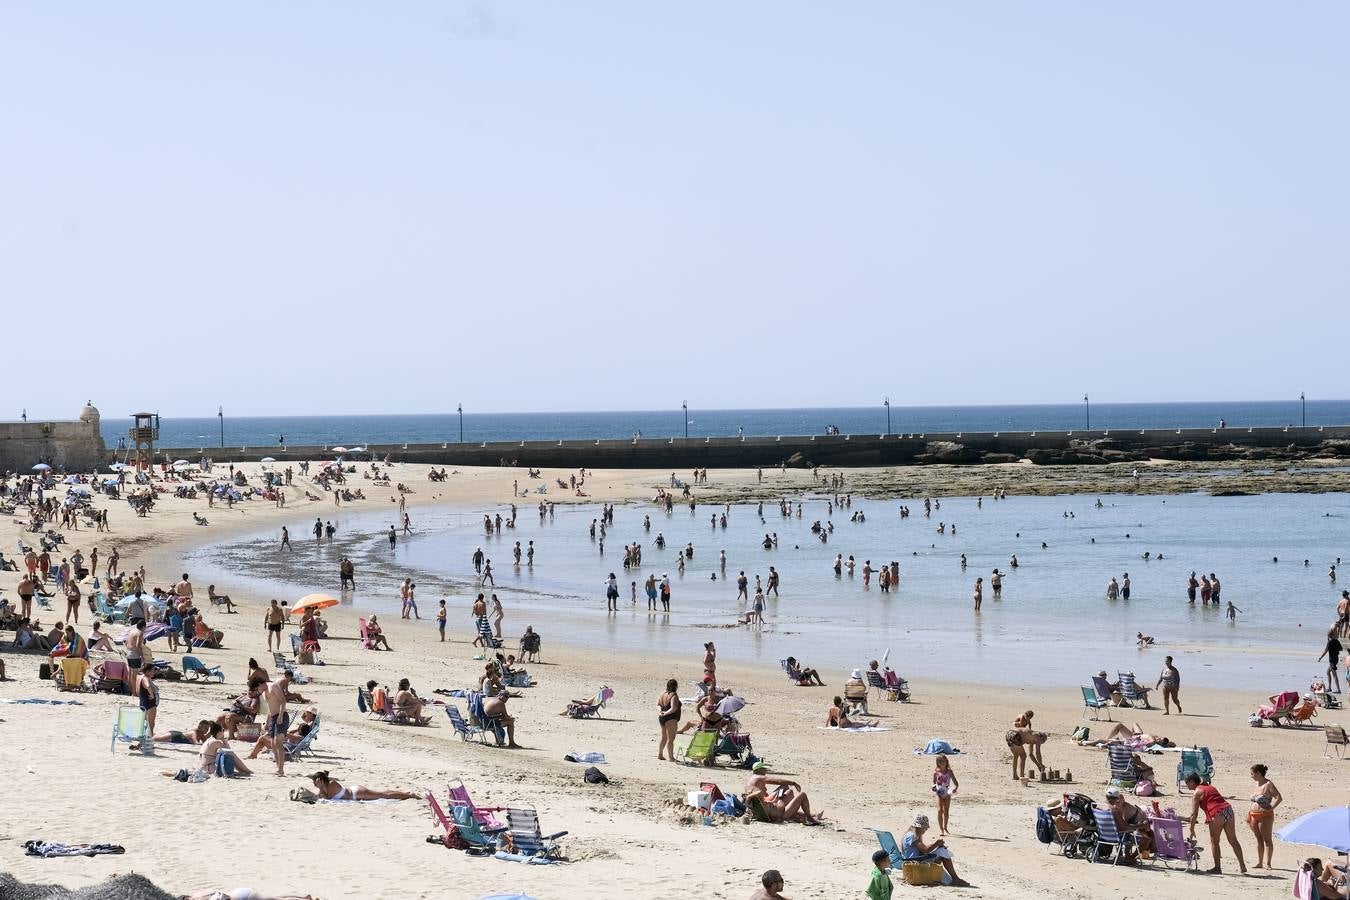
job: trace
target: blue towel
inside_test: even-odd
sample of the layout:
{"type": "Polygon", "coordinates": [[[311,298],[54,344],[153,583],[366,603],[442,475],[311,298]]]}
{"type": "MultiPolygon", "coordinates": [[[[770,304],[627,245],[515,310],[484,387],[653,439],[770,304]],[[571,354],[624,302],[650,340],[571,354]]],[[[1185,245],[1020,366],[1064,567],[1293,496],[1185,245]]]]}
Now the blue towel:
{"type": "Polygon", "coordinates": [[[915,748],[914,755],[936,755],[940,754],[955,755],[961,754],[962,751],[953,747],[949,742],[939,739],[932,739],[922,748],[915,748]]]}

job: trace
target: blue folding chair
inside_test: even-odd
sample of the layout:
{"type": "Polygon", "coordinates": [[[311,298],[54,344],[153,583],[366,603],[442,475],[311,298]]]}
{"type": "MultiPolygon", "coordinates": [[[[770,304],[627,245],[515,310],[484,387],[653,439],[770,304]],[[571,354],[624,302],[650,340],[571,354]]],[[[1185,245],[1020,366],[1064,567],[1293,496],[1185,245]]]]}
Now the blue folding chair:
{"type": "Polygon", "coordinates": [[[210,678],[215,678],[222,683],[226,680],[220,667],[216,666],[206,667],[196,656],[186,655],[182,657],[182,666],[185,679],[195,681],[204,681],[210,678]]]}

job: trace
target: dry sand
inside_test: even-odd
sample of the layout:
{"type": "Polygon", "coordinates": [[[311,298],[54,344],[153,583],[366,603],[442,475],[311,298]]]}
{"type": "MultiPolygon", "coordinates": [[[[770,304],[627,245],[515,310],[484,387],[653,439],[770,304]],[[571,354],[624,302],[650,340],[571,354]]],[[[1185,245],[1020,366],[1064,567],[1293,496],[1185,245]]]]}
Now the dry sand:
{"type": "MultiPolygon", "coordinates": [[[[872,703],[887,732],[852,734],[820,730],[826,707],[847,673],[824,672],[827,688],[797,688],[769,667],[719,659],[719,679],[752,701],[740,717],[773,770],[802,782],[828,827],[726,823],[706,828],[680,802],[703,779],[739,790],[745,771],[692,768],[656,760],[656,699],[667,677],[679,679],[685,695],[702,670],[700,646],[678,656],[602,653],[544,643],[543,662],[528,667],[540,684],[510,704],[524,749],[512,751],[459,742],[438,710],[431,728],[400,727],[369,721],[355,710],[355,686],[373,677],[388,685],[408,676],[422,696],[471,683],[484,666],[469,643],[467,600],[450,615],[450,642],[440,644],[432,622],[385,621],[394,653],[361,650],[352,613],[334,608],[321,666],[306,669],[315,681],[301,690],[324,714],[316,758],[290,765],[284,780],[263,772],[250,778],[181,785],[158,773],[195,764],[192,749],[161,746],[155,759],[109,751],[109,727],[118,696],[66,694],[84,705],[69,707],[0,704],[0,770],[6,783],[0,808],[0,868],[25,879],[81,885],[133,870],[176,892],[239,886],[328,897],[476,897],[511,889],[546,900],[578,898],[749,897],[765,868],[781,868],[791,898],[861,898],[876,843],[869,826],[901,832],[916,813],[934,814],[930,761],[911,750],[937,736],[967,751],[953,762],[962,787],[953,804],[951,847],[961,873],[976,886],[959,894],[985,897],[1268,896],[1285,895],[1299,856],[1327,851],[1276,843],[1275,875],[1211,877],[1149,869],[1096,866],[1050,854],[1034,837],[1034,809],[1066,789],[1012,781],[1003,735],[1016,713],[1034,708],[1037,728],[1052,733],[1044,753],[1048,766],[1074,772],[1076,790],[1100,796],[1106,779],[1105,753],[1072,745],[1067,734],[1083,720],[1077,683],[1051,691],[1017,689],[1015,672],[1001,688],[933,682],[906,667],[903,646],[891,660],[915,691],[912,704],[872,703]],[[448,780],[462,777],[480,804],[534,804],[546,830],[565,830],[566,865],[533,866],[469,857],[423,841],[436,830],[424,802],[307,805],[289,802],[286,794],[314,769],[330,769],[341,782],[442,793],[448,780]],[[32,839],[121,842],[126,855],[48,860],[23,857],[20,843],[32,839]],[[569,698],[589,696],[603,682],[617,691],[603,718],[577,721],[557,715],[569,698]],[[581,767],[561,759],[571,750],[605,752],[610,787],[585,785],[581,767]]],[[[1251,763],[1264,762],[1287,799],[1278,821],[1346,799],[1347,762],[1323,758],[1322,729],[1250,729],[1245,720],[1260,696],[1182,689],[1188,715],[1163,718],[1161,711],[1116,711],[1153,733],[1214,748],[1218,786],[1244,815],[1251,763]]],[[[258,501],[207,511],[211,526],[195,527],[189,515],[206,503],[163,497],[149,518],[136,519],[124,502],[110,504],[113,535],[68,534],[68,547],[120,547],[124,568],[145,564],[150,586],[172,584],[184,549],[230,532],[285,521],[295,528],[333,504],[307,502],[295,486],[283,511],[258,501]]],[[[244,605],[239,615],[206,611],[212,626],[226,630],[226,649],[196,653],[226,671],[226,685],[162,684],[159,729],[188,729],[242,688],[247,657],[266,658],[261,599],[219,585],[244,605]]],[[[507,503],[520,469],[465,469],[447,484],[428,483],[422,466],[405,466],[393,474],[416,490],[408,502],[507,503]]],[[[587,478],[588,503],[649,497],[669,472],[598,471],[587,478]]],[[[38,656],[13,652],[7,641],[1,657],[14,680],[0,684],[0,698],[57,697],[50,683],[36,680],[38,656]]],[[[748,472],[714,472],[710,491],[781,493],[810,486],[807,472],[766,473],[764,487],[748,472]]],[[[1170,781],[1176,754],[1151,757],[1163,783],[1164,805],[1182,803],[1170,781]]],[[[1026,666],[1053,649],[1053,636],[1027,636],[1026,666]]],[[[1250,860],[1255,842],[1241,823],[1238,832],[1250,860]]],[[[12,599],[15,573],[4,573],[0,584],[12,599]]],[[[1025,468],[1004,479],[1014,493],[1025,468]]],[[[5,522],[11,548],[20,526],[5,522]]],[[[919,894],[896,879],[898,896],[919,894]]],[[[508,616],[508,639],[521,630],[508,616]]],[[[327,572],[314,587],[329,590],[327,572]]],[[[1237,871],[1225,845],[1226,869],[1237,871]]],[[[1119,653],[1104,649],[1103,666],[1119,653]]]]}

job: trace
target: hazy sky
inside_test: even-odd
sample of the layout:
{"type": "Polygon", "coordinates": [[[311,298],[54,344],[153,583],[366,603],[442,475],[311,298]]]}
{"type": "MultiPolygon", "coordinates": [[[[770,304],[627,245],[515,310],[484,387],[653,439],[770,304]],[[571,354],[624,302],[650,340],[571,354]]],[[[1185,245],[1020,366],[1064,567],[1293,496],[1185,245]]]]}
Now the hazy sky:
{"type": "Polygon", "coordinates": [[[1343,3],[624,3],[11,3],[0,8],[0,280],[9,341],[0,415],[73,416],[86,398],[113,416],[146,407],[177,415],[378,412],[483,411],[791,406],[1036,402],[1274,398],[1345,397],[1350,54],[1350,7],[1343,3]]]}

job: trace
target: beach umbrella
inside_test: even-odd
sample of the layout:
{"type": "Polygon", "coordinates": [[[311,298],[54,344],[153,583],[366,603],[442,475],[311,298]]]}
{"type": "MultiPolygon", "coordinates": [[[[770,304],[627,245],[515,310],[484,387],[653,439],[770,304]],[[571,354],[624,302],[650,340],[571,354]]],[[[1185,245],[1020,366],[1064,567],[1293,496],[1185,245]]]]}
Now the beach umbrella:
{"type": "Polygon", "coordinates": [[[746,705],[746,701],[741,697],[733,695],[722,700],[718,706],[718,711],[722,716],[734,715],[746,705]]]}
{"type": "Polygon", "coordinates": [[[118,471],[126,467],[125,464],[118,462],[114,462],[107,467],[112,470],[118,471]]]}
{"type": "Polygon", "coordinates": [[[271,463],[276,462],[275,458],[269,456],[267,457],[263,457],[259,462],[266,463],[271,463]]]}
{"type": "Polygon", "coordinates": [[[1276,832],[1276,836],[1287,842],[1325,846],[1343,854],[1350,854],[1350,806],[1337,806],[1311,812],[1295,820],[1276,832]]]}
{"type": "Polygon", "coordinates": [[[68,475],[63,481],[64,484],[79,484],[80,480],[78,476],[72,475],[68,475]]]}
{"type": "Polygon", "coordinates": [[[86,487],[82,485],[78,485],[70,488],[68,493],[81,494],[86,495],[90,494],[90,490],[86,487]]]}
{"type": "Polygon", "coordinates": [[[339,446],[331,448],[331,451],[335,453],[345,453],[350,452],[347,448],[339,446]]]}
{"type": "Polygon", "coordinates": [[[536,900],[532,897],[521,893],[509,893],[507,894],[497,894],[484,896],[479,900],[536,900]]]}
{"type": "Polygon", "coordinates": [[[319,593],[307,595],[292,605],[291,609],[293,613],[302,611],[307,608],[321,609],[339,605],[340,601],[328,595],[319,593]]]}
{"type": "Polygon", "coordinates": [[[52,467],[45,463],[38,463],[32,467],[32,471],[49,471],[52,467]]]}

